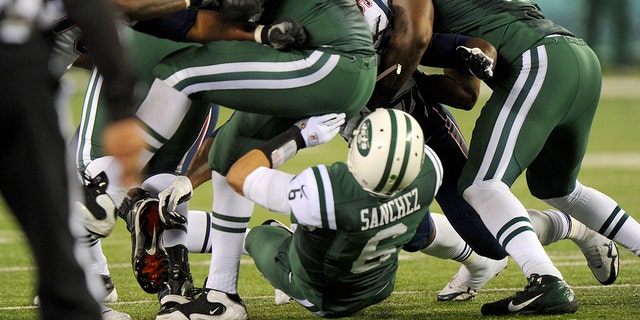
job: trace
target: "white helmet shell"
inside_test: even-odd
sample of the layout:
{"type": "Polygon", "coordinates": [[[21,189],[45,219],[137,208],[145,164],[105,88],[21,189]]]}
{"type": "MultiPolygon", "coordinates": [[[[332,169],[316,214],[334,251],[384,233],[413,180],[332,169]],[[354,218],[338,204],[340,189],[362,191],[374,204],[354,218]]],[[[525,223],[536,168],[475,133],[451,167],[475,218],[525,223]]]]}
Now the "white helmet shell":
{"type": "Polygon", "coordinates": [[[354,131],[348,154],[347,166],[360,185],[368,192],[381,197],[390,197],[402,190],[412,183],[419,174],[424,158],[424,138],[422,130],[417,121],[409,114],[401,110],[380,108],[365,116],[354,131]]]}

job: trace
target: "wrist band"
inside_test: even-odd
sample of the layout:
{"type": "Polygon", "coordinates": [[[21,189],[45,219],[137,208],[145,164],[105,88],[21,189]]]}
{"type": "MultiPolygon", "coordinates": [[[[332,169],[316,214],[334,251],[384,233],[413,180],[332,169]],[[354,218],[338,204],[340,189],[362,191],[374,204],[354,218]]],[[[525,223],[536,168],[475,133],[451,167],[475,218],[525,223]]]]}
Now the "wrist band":
{"type": "Polygon", "coordinates": [[[300,130],[297,126],[294,125],[289,129],[255,148],[263,152],[268,159],[272,168],[277,168],[293,157],[299,149],[305,148],[305,142],[301,135],[300,130]]]}
{"type": "Polygon", "coordinates": [[[189,7],[190,9],[191,4],[191,0],[184,0],[186,5],[187,10],[189,7]]]}
{"type": "Polygon", "coordinates": [[[258,25],[255,30],[254,33],[254,40],[257,42],[262,44],[263,43],[262,38],[262,33],[265,26],[263,25],[258,25]]]}

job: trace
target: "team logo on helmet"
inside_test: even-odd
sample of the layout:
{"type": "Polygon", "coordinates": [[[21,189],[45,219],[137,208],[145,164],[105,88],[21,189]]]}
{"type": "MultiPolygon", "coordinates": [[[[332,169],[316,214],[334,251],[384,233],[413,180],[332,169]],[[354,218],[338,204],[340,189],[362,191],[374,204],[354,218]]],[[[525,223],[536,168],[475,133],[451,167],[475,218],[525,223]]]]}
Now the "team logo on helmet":
{"type": "Polygon", "coordinates": [[[369,154],[371,147],[371,122],[368,118],[360,127],[359,131],[357,135],[356,144],[357,142],[358,151],[362,156],[366,156],[369,154]]]}

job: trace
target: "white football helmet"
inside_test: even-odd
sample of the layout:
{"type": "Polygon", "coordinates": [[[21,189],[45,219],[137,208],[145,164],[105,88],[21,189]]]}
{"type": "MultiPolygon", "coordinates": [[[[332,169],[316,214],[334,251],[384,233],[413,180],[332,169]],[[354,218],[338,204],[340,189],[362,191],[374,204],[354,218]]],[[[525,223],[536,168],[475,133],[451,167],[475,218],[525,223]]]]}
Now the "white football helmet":
{"type": "Polygon", "coordinates": [[[353,133],[353,137],[349,147],[347,166],[360,185],[368,192],[380,197],[389,197],[402,190],[412,183],[420,172],[424,157],[424,138],[422,130],[417,121],[409,114],[400,110],[379,108],[364,117],[353,133]]]}

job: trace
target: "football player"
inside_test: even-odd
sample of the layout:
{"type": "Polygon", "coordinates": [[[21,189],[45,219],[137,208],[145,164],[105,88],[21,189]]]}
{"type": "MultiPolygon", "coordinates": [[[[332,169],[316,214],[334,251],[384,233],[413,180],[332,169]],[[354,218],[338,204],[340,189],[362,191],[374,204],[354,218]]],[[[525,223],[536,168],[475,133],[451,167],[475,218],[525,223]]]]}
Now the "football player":
{"type": "Polygon", "coordinates": [[[494,90],[476,122],[469,150],[458,184],[458,190],[477,212],[490,232],[520,266],[528,282],[526,288],[512,296],[483,306],[481,312],[486,315],[573,313],[579,308],[577,298],[541,246],[525,208],[510,190],[511,185],[526,170],[527,183],[532,195],[567,214],[635,253],[640,255],[640,224],[632,218],[610,197],[577,181],[581,163],[585,153],[591,126],[599,99],[602,75],[598,58],[585,42],[566,29],[545,18],[539,7],[530,1],[516,1],[502,0],[483,2],[468,0],[432,0],[434,8],[434,31],[465,34],[486,39],[498,49],[499,62],[492,78],[486,82],[494,90]]]}

